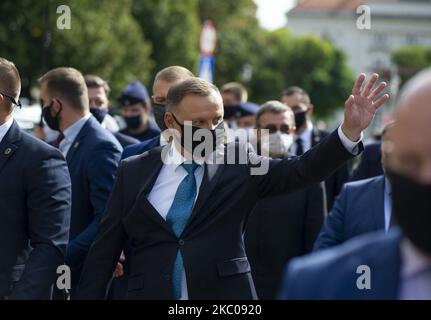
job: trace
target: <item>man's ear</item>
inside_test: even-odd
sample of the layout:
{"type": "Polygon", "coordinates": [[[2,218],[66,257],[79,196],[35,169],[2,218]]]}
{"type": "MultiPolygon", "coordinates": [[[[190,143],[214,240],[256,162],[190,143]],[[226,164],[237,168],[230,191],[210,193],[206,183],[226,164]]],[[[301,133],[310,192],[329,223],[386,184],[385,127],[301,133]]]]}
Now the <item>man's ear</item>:
{"type": "Polygon", "coordinates": [[[60,112],[63,106],[63,105],[60,100],[59,100],[55,98],[52,101],[51,109],[56,113],[60,112]]]}
{"type": "Polygon", "coordinates": [[[171,113],[169,112],[165,112],[164,117],[164,121],[167,128],[171,129],[175,129],[175,122],[173,118],[171,113]]]}
{"type": "Polygon", "coordinates": [[[152,105],[151,101],[147,101],[145,105],[145,110],[147,113],[151,113],[152,109],[152,105]]]}
{"type": "Polygon", "coordinates": [[[4,106],[5,110],[4,111],[8,114],[10,114],[13,110],[13,105],[8,99],[8,98],[1,94],[0,95],[0,107],[3,106],[4,106]]]}
{"type": "Polygon", "coordinates": [[[314,108],[313,104],[309,104],[307,107],[307,113],[310,115],[312,115],[314,108]]]}

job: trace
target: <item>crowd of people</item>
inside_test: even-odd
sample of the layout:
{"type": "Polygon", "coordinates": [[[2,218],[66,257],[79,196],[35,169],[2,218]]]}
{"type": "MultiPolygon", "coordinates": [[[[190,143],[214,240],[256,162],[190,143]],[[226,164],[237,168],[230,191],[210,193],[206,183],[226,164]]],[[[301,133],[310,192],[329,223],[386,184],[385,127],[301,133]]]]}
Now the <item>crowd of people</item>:
{"type": "Polygon", "coordinates": [[[312,121],[313,105],[308,92],[294,85],[260,106],[248,101],[247,89],[234,81],[218,88],[181,66],[169,66],[155,75],[150,95],[144,83],[134,82],[126,85],[117,100],[123,121],[112,115],[109,100],[110,89],[107,81],[96,75],[85,75],[71,67],[54,68],[40,77],[43,129],[34,135],[24,132],[13,118],[12,110],[20,105],[21,82],[18,70],[13,62],[0,57],[0,254],[0,299],[173,299],[431,299],[431,131],[431,70],[425,70],[407,83],[397,102],[394,120],[383,129],[381,141],[363,146],[363,132],[372,122],[377,111],[390,97],[384,91],[387,85],[374,74],[367,80],[365,74],[360,75],[346,99],[343,122],[332,132],[321,130],[312,121]],[[70,286],[59,287],[57,268],[64,265],[70,269],[70,286]],[[268,168],[264,173],[254,174],[253,168],[265,162],[268,168]],[[224,161],[213,161],[220,152],[224,161]]]}

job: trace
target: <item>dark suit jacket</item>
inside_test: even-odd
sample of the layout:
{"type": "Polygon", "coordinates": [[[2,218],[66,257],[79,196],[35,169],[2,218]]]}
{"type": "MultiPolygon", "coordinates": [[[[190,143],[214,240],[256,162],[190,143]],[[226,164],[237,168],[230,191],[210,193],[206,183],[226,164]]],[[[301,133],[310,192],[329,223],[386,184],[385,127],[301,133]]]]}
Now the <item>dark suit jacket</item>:
{"type": "Polygon", "coordinates": [[[398,293],[401,259],[400,246],[402,237],[399,229],[396,228],[387,233],[380,231],[353,239],[340,246],[314,253],[304,257],[294,259],[286,270],[280,293],[280,299],[299,300],[356,300],[397,299],[398,293]],[[364,264],[370,268],[371,278],[371,289],[358,289],[357,280],[364,272],[357,273],[358,267],[364,264]]]}
{"type": "MultiPolygon", "coordinates": [[[[346,162],[341,166],[329,177],[325,180],[326,202],[328,210],[332,209],[335,199],[341,190],[344,183],[348,181],[350,172],[350,166],[351,166],[350,162],[346,162]]],[[[312,146],[315,146],[317,144],[325,137],[329,134],[329,132],[315,128],[314,127],[312,134],[312,146]]]]}
{"type": "Polygon", "coordinates": [[[127,127],[119,131],[121,133],[132,137],[142,142],[153,138],[160,135],[160,130],[156,124],[151,120],[148,122],[148,126],[146,130],[140,133],[137,134],[131,133],[127,127]]]}
{"type": "Polygon", "coordinates": [[[314,250],[317,250],[337,245],[342,243],[349,239],[362,234],[378,230],[384,229],[384,194],[385,180],[384,176],[381,176],[373,178],[345,184],[330,213],[326,219],[323,227],[315,243],[314,250]]]}
{"type": "Polygon", "coordinates": [[[148,140],[146,140],[137,144],[132,145],[125,148],[122,155],[122,159],[125,159],[132,156],[137,155],[143,154],[143,153],[156,147],[160,146],[160,135],[157,136],[152,138],[148,140]]]}
{"type": "MultiPolygon", "coordinates": [[[[124,263],[122,263],[123,267],[123,277],[113,279],[110,287],[110,291],[108,297],[109,300],[123,300],[127,295],[127,285],[130,269],[130,263],[131,259],[130,252],[131,250],[129,242],[123,250],[125,255],[126,259],[124,263]]],[[[126,147],[123,151],[121,159],[125,159],[129,157],[142,154],[147,151],[159,146],[160,146],[160,134],[148,140],[131,145],[126,147]]]]}
{"type": "Polygon", "coordinates": [[[290,259],[308,253],[312,250],[314,242],[322,226],[326,212],[324,182],[290,194],[269,197],[258,202],[254,208],[248,220],[245,235],[245,243],[247,255],[251,266],[252,274],[258,297],[262,299],[272,299],[276,297],[284,268],[290,259]]]}
{"type": "MultiPolygon", "coordinates": [[[[269,160],[269,172],[264,175],[250,175],[251,164],[207,164],[206,164],[200,191],[192,212],[181,238],[177,239],[169,225],[151,205],[147,198],[162,167],[161,154],[163,147],[155,148],[141,155],[124,160],[120,165],[117,178],[108,207],[108,214],[101,224],[97,238],[87,258],[76,296],[79,299],[102,299],[105,295],[108,282],[126,240],[130,238],[132,246],[132,261],[128,292],[128,299],[173,299],[172,281],[171,276],[177,249],[181,250],[187,277],[189,299],[256,299],[256,295],[243,242],[244,222],[258,200],[270,196],[296,190],[322,180],[352,156],[343,146],[336,132],[334,133],[300,158],[277,160],[269,160]]],[[[249,151],[248,156],[249,163],[255,163],[263,159],[249,151]]],[[[241,146],[235,145],[237,156],[241,146]]]]}
{"type": "Polygon", "coordinates": [[[115,178],[116,172],[121,155],[122,148],[112,134],[101,126],[94,117],[90,117],[84,125],[70,148],[66,157],[72,181],[72,209],[70,233],[70,242],[67,251],[67,264],[72,268],[72,284],[77,283],[81,267],[88,251],[96,235],[101,218],[105,211],[106,206],[115,178]]]}
{"type": "Polygon", "coordinates": [[[139,142],[139,140],[119,132],[116,132],[112,133],[117,140],[123,148],[124,148],[131,145],[138,144],[139,142]]]}
{"type": "Polygon", "coordinates": [[[359,164],[357,168],[353,172],[351,176],[350,181],[354,181],[366,179],[371,178],[377,176],[383,175],[383,171],[381,161],[381,142],[377,142],[365,146],[364,151],[361,155],[359,164]]]}
{"type": "Polygon", "coordinates": [[[71,186],[69,174],[66,163],[61,153],[56,149],[22,131],[15,121],[0,144],[0,299],[6,298],[13,299],[49,299],[51,295],[51,287],[56,278],[56,270],[58,266],[64,264],[64,260],[69,233],[71,197],[71,186]]]}

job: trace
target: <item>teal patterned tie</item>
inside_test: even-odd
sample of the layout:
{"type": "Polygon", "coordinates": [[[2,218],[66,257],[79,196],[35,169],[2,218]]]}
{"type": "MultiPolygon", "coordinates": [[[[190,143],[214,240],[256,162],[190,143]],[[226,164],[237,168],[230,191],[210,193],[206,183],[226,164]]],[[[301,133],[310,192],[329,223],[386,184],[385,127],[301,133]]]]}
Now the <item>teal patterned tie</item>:
{"type": "MultiPolygon", "coordinates": [[[[173,203],[168,212],[166,219],[167,222],[171,227],[177,238],[180,237],[184,229],[191,214],[197,192],[197,188],[194,173],[198,166],[195,162],[189,164],[183,163],[182,166],[184,167],[188,174],[180,183],[176,192],[173,203]]],[[[174,263],[172,279],[175,299],[177,300],[181,298],[181,285],[183,268],[183,258],[179,249],[174,263]]]]}

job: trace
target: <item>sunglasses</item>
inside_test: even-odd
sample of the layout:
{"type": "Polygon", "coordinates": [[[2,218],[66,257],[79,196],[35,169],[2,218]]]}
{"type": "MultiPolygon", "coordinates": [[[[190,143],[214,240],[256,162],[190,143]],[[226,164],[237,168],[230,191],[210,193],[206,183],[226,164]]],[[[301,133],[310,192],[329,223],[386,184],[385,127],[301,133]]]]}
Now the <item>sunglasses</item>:
{"type": "Polygon", "coordinates": [[[290,125],[282,124],[278,130],[278,128],[276,125],[270,124],[260,129],[265,129],[269,131],[270,134],[276,133],[279,130],[282,133],[286,134],[290,134],[291,130],[292,129],[288,126],[290,125]]]}
{"type": "Polygon", "coordinates": [[[11,95],[6,94],[2,92],[0,92],[0,95],[2,95],[6,97],[15,105],[21,108],[22,106],[21,102],[19,101],[21,100],[16,101],[11,95]]]}

